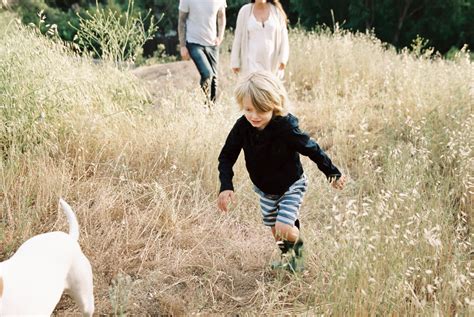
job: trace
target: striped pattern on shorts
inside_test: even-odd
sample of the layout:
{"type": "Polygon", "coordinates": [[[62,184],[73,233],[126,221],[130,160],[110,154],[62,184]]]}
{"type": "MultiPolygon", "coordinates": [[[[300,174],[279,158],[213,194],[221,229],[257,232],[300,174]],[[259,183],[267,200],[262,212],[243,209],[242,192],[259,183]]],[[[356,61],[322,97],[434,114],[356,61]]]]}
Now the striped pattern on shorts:
{"type": "Polygon", "coordinates": [[[282,196],[278,195],[266,194],[254,185],[254,190],[260,197],[260,205],[264,226],[274,227],[277,221],[278,222],[293,226],[298,218],[300,206],[307,188],[307,178],[304,174],[301,178],[291,185],[287,191],[282,196]]]}

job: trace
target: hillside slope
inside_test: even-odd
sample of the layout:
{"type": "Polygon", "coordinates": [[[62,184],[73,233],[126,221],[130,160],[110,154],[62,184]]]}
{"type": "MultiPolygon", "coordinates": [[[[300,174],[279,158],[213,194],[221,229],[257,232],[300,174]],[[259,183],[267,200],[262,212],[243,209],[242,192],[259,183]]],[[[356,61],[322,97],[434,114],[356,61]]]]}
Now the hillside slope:
{"type": "MultiPolygon", "coordinates": [[[[391,50],[369,35],[324,32],[317,34],[291,30],[291,56],[286,83],[292,100],[292,111],[300,118],[302,129],[309,131],[350,179],[344,192],[333,191],[313,162],[302,158],[310,185],[301,209],[302,232],[305,238],[305,272],[298,275],[272,270],[269,264],[278,257],[278,250],[261,221],[257,202],[241,156],[234,169],[237,202],[227,214],[217,212],[216,200],[218,188],[217,157],[228,132],[240,114],[231,95],[236,78],[228,70],[228,52],[224,49],[221,58],[221,95],[217,106],[211,111],[205,109],[196,71],[190,61],[121,71],[108,64],[97,65],[70,52],[66,47],[11,21],[12,16],[0,14],[0,79],[1,129],[0,260],[9,257],[20,244],[32,235],[53,230],[66,230],[67,224],[58,209],[58,198],[63,196],[76,211],[81,231],[80,244],[93,265],[97,314],[167,315],[216,314],[229,315],[436,315],[469,315],[472,311],[472,206],[474,65],[461,53],[454,62],[391,50]]],[[[78,311],[66,295],[55,312],[62,314],[78,311]]]]}

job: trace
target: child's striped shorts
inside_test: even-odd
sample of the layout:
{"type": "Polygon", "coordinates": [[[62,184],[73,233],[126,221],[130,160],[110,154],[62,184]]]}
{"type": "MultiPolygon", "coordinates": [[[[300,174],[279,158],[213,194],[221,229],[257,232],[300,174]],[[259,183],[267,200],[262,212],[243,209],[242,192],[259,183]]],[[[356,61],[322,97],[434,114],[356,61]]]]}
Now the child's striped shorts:
{"type": "Polygon", "coordinates": [[[276,222],[287,224],[293,226],[298,218],[300,206],[303,200],[304,193],[306,192],[307,186],[307,177],[303,174],[301,178],[291,185],[287,191],[282,196],[278,195],[266,194],[254,185],[254,191],[260,195],[260,205],[264,226],[274,227],[276,222]]]}

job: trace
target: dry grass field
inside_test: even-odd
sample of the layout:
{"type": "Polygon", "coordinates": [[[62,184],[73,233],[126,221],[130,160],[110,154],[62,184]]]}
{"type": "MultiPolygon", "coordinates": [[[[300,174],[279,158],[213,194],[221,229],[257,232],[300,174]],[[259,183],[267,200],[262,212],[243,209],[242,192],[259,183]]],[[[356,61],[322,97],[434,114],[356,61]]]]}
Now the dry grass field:
{"type": "MultiPolygon", "coordinates": [[[[221,52],[221,93],[218,105],[211,111],[206,111],[193,65],[182,63],[123,71],[106,64],[99,65],[77,56],[62,45],[20,25],[6,12],[0,16],[0,87],[1,123],[0,146],[0,260],[6,259],[31,235],[53,230],[67,230],[67,223],[59,209],[58,200],[62,196],[76,211],[81,227],[80,244],[93,265],[97,314],[111,315],[336,315],[381,315],[466,316],[473,313],[473,173],[474,66],[466,53],[451,61],[412,52],[397,52],[367,34],[352,35],[341,31],[314,33],[293,30],[290,35],[291,55],[286,83],[292,102],[293,111],[300,119],[302,128],[310,133],[350,179],[344,192],[331,189],[314,163],[303,157],[303,165],[311,183],[300,213],[306,245],[305,272],[296,275],[272,270],[269,265],[279,254],[269,232],[261,223],[258,204],[241,157],[235,167],[236,205],[225,215],[215,208],[218,188],[217,157],[228,131],[240,115],[231,94],[236,78],[229,72],[229,37],[221,52]]],[[[65,295],[57,308],[58,316],[77,311],[74,303],[65,295]]]]}

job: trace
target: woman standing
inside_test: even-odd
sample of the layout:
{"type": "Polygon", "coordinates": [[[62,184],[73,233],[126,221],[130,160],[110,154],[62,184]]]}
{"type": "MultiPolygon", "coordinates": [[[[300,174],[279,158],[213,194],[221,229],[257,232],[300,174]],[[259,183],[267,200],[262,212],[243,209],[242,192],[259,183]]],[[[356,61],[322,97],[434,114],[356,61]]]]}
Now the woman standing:
{"type": "Polygon", "coordinates": [[[251,3],[245,5],[239,10],[237,21],[231,55],[231,67],[235,74],[245,75],[256,71],[263,70],[269,71],[281,78],[284,76],[284,70],[288,61],[289,53],[288,31],[286,22],[287,18],[279,0],[252,0],[251,3]]]}

